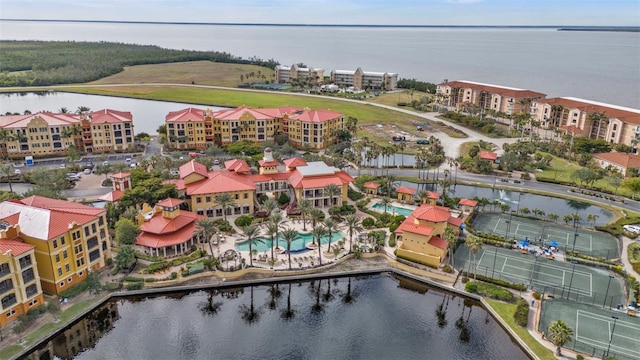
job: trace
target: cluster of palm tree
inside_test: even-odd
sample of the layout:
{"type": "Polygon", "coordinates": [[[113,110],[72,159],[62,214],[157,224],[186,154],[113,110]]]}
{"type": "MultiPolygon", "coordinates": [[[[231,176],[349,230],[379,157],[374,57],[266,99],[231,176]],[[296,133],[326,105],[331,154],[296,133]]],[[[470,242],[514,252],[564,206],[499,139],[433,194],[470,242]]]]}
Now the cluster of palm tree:
{"type": "MultiPolygon", "coordinates": [[[[469,250],[468,255],[469,253],[469,259],[468,261],[469,265],[469,269],[468,273],[470,272],[471,266],[471,255],[473,255],[473,263],[476,264],[476,255],[478,251],[482,249],[483,244],[482,239],[477,236],[472,234],[468,234],[465,240],[465,244],[469,250]]],[[[476,271],[473,271],[474,275],[474,280],[476,277],[476,271]]]]}

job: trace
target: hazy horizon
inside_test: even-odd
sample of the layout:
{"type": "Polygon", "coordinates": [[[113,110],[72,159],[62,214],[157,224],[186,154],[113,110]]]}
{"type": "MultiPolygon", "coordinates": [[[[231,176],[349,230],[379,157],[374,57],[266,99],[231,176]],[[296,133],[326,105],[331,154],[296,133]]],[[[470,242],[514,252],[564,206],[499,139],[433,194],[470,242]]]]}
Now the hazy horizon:
{"type": "Polygon", "coordinates": [[[0,0],[0,11],[3,20],[113,21],[188,23],[312,25],[351,25],[388,26],[401,25],[424,26],[578,26],[635,27],[640,26],[640,2],[636,0],[523,0],[519,1],[507,0],[272,0],[268,1],[254,0],[135,0],[0,0]]]}

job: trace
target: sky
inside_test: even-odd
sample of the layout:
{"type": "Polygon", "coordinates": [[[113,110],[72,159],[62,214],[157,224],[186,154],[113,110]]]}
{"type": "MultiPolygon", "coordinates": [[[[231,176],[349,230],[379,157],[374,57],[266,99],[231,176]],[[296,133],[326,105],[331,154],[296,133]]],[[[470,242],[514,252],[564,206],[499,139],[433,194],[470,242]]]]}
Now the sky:
{"type": "Polygon", "coordinates": [[[411,25],[542,25],[607,26],[640,26],[640,0],[0,0],[0,19],[98,20],[127,21],[253,23],[322,24],[411,25]]]}

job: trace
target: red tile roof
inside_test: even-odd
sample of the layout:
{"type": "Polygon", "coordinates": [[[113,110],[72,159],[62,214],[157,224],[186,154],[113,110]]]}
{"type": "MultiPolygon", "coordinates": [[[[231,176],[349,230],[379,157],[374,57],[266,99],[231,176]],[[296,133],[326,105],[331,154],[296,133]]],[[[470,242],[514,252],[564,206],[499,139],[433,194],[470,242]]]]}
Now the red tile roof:
{"type": "Polygon", "coordinates": [[[592,101],[569,97],[562,97],[560,98],[551,98],[537,101],[540,104],[546,104],[551,106],[556,105],[560,105],[567,109],[576,109],[588,113],[603,112],[610,118],[615,118],[627,123],[640,124],[640,110],[592,101]]]}
{"type": "Polygon", "coordinates": [[[132,122],[132,113],[130,112],[119,111],[108,109],[104,109],[92,112],[90,124],[118,123],[132,122]]]}
{"type": "Polygon", "coordinates": [[[4,239],[0,239],[0,254],[6,255],[9,253],[14,256],[18,256],[31,250],[35,248],[33,245],[27,244],[17,239],[9,239],[11,240],[4,239]]]}
{"type": "Polygon", "coordinates": [[[398,193],[402,193],[405,194],[412,195],[417,191],[415,190],[417,189],[403,186],[401,186],[396,189],[397,194],[398,193]]]}
{"type": "Polygon", "coordinates": [[[259,174],[245,175],[249,178],[255,183],[259,183],[271,181],[279,181],[288,180],[292,173],[290,172],[277,172],[279,173],[269,174],[259,174]]]}
{"type": "Polygon", "coordinates": [[[427,197],[431,199],[438,199],[441,195],[441,194],[437,192],[427,191],[427,197]]]}
{"type": "Polygon", "coordinates": [[[393,233],[401,234],[404,232],[412,233],[424,236],[430,236],[434,229],[434,228],[428,226],[415,224],[414,219],[407,218],[403,222],[393,233]]]}
{"type": "Polygon", "coordinates": [[[565,126],[561,126],[560,129],[572,134],[577,135],[582,135],[583,133],[583,131],[579,128],[575,126],[571,125],[572,126],[563,125],[565,126]]]}
{"type": "Polygon", "coordinates": [[[462,200],[461,198],[458,204],[461,205],[474,207],[477,206],[478,202],[478,201],[464,198],[462,200]]]}
{"type": "Polygon", "coordinates": [[[439,86],[448,86],[452,88],[458,87],[463,88],[468,88],[476,90],[484,90],[489,92],[493,94],[498,94],[505,97],[522,98],[543,98],[547,95],[545,94],[529,90],[506,87],[495,85],[478,83],[466,81],[452,81],[450,82],[443,83],[439,86]]]}
{"type": "Polygon", "coordinates": [[[212,115],[213,118],[223,120],[236,120],[234,121],[246,120],[255,118],[257,120],[265,120],[272,119],[275,117],[281,117],[274,113],[274,111],[264,111],[267,109],[258,109],[250,108],[245,106],[241,106],[241,107],[229,109],[225,109],[214,112],[212,115]]]}
{"type": "Polygon", "coordinates": [[[120,173],[112,174],[110,177],[113,179],[123,179],[127,177],[130,177],[131,175],[130,173],[122,172],[118,172],[120,173]]]}
{"type": "Polygon", "coordinates": [[[640,156],[632,154],[615,152],[609,152],[607,153],[597,153],[593,155],[594,157],[625,168],[640,168],[640,156]]]}
{"type": "Polygon", "coordinates": [[[493,161],[495,161],[497,158],[497,153],[493,152],[484,151],[480,151],[479,153],[478,151],[478,156],[482,159],[493,161]]]}
{"type": "Polygon", "coordinates": [[[54,114],[50,112],[39,112],[34,114],[20,115],[6,115],[0,116],[0,128],[5,128],[9,129],[22,128],[26,127],[32,120],[37,118],[41,119],[50,126],[70,126],[76,124],[80,125],[80,120],[82,116],[74,114],[54,114]]]}
{"type": "Polygon", "coordinates": [[[353,178],[344,171],[338,171],[333,174],[304,177],[300,171],[296,170],[291,173],[289,180],[290,184],[295,188],[301,188],[305,189],[316,188],[322,188],[329,184],[342,185],[347,184],[353,181],[353,178]]]}
{"type": "Polygon", "coordinates": [[[258,163],[261,166],[259,167],[276,166],[278,165],[278,162],[274,160],[271,161],[259,160],[258,163]]]}
{"type": "Polygon", "coordinates": [[[365,188],[376,189],[380,188],[381,184],[372,182],[366,182],[364,185],[365,188]]]}
{"type": "Polygon", "coordinates": [[[144,223],[141,227],[142,232],[136,237],[136,245],[145,246],[157,249],[166,246],[170,246],[184,243],[193,237],[196,231],[196,221],[206,217],[189,212],[181,211],[181,215],[172,222],[158,220],[152,224],[146,227],[157,232],[145,231],[145,225],[157,219],[171,220],[163,218],[161,213],[156,214],[152,219],[144,223]]]}
{"type": "Polygon", "coordinates": [[[439,236],[432,236],[428,242],[430,244],[441,249],[446,250],[448,247],[447,241],[443,239],[439,236]]]}
{"type": "Polygon", "coordinates": [[[77,203],[61,200],[47,198],[39,196],[33,196],[17,201],[7,201],[0,203],[0,218],[12,224],[20,224],[21,233],[42,240],[48,240],[61,235],[67,232],[72,224],[84,225],[95,220],[107,211],[107,210],[77,203]],[[20,214],[16,219],[16,213],[20,214]]]}
{"type": "Polygon", "coordinates": [[[172,198],[168,198],[163,200],[156,203],[157,206],[169,208],[173,208],[178,206],[184,203],[184,201],[179,199],[172,198]]]}
{"type": "Polygon", "coordinates": [[[306,110],[298,114],[291,116],[290,119],[294,120],[298,120],[303,122],[307,122],[318,123],[340,118],[343,116],[342,114],[337,112],[325,109],[319,109],[317,110],[306,110]]]}
{"type": "Polygon", "coordinates": [[[191,224],[193,225],[195,221],[205,217],[188,211],[180,210],[178,216],[172,219],[164,217],[161,212],[155,214],[150,220],[146,221],[140,226],[140,230],[147,233],[158,234],[171,234],[191,224]]]}
{"type": "Polygon", "coordinates": [[[409,217],[414,217],[420,220],[426,221],[434,223],[442,222],[446,222],[451,216],[448,208],[440,206],[425,204],[423,204],[415,210],[409,217]]]}
{"type": "Polygon", "coordinates": [[[252,176],[239,174],[224,170],[218,171],[210,172],[207,179],[185,185],[187,195],[194,195],[215,194],[228,192],[247,191],[251,191],[256,189],[255,183],[252,180],[252,176]]]}
{"type": "Polygon", "coordinates": [[[114,190],[98,198],[101,200],[109,202],[115,202],[119,200],[124,194],[125,193],[119,190],[114,190]]]}
{"type": "Polygon", "coordinates": [[[192,160],[179,167],[179,175],[182,180],[193,173],[199,174],[204,177],[207,177],[207,170],[206,166],[193,160],[192,160]]]}
{"type": "Polygon", "coordinates": [[[225,168],[230,171],[234,171],[238,173],[248,172],[252,171],[251,170],[248,164],[245,160],[237,159],[232,159],[234,160],[229,160],[224,162],[225,168]]]}
{"type": "Polygon", "coordinates": [[[292,158],[284,160],[284,164],[288,167],[291,168],[295,168],[301,166],[305,166],[307,165],[306,161],[300,158],[292,158]]]}
{"type": "Polygon", "coordinates": [[[199,122],[204,121],[205,116],[204,115],[204,110],[190,107],[185,109],[180,110],[171,112],[165,117],[165,122],[189,122],[187,121],[199,122]]]}
{"type": "Polygon", "coordinates": [[[462,219],[453,217],[450,217],[447,222],[448,222],[448,224],[458,227],[459,227],[462,225],[463,221],[462,219]]]}

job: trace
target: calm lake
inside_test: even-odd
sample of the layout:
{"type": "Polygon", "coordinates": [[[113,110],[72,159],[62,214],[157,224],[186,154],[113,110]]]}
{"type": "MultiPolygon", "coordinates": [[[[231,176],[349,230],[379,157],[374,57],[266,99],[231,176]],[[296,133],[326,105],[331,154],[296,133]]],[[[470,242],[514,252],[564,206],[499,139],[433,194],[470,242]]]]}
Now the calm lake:
{"type": "Polygon", "coordinates": [[[265,59],[274,59],[286,65],[302,62],[312,67],[330,70],[362,68],[366,71],[397,72],[400,77],[438,83],[444,80],[467,80],[535,90],[552,96],[571,96],[640,109],[640,32],[559,31],[551,28],[404,28],[273,26],[227,26],[223,25],[37,22],[2,20],[0,24],[0,39],[5,40],[42,40],[105,41],[156,45],[167,48],[226,52],[245,58],[255,56],[265,59]]]}
{"type": "Polygon", "coordinates": [[[496,322],[478,303],[440,291],[409,279],[387,275],[326,279],[220,290],[210,290],[153,297],[128,298],[107,303],[41,347],[61,358],[96,359],[411,359],[528,359],[527,355],[516,345],[496,322]]]}

